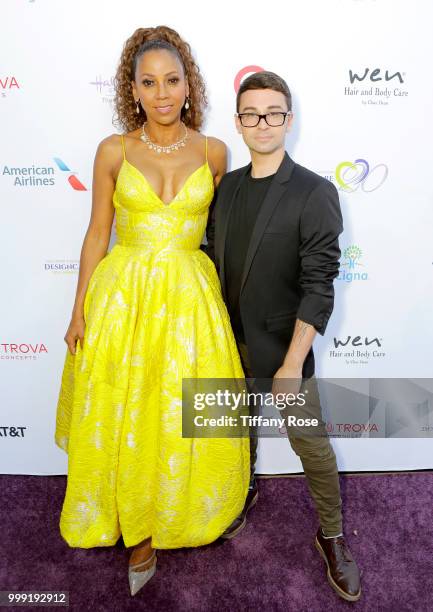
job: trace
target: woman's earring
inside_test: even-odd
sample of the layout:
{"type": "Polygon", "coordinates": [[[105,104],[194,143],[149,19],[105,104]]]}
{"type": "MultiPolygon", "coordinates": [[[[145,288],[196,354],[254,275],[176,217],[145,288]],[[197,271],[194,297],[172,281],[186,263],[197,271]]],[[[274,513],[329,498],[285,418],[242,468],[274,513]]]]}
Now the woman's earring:
{"type": "Polygon", "coordinates": [[[190,100],[188,96],[186,99],[185,105],[184,106],[185,110],[188,110],[190,107],[190,100]]]}
{"type": "Polygon", "coordinates": [[[136,113],[139,114],[140,112],[140,107],[139,105],[140,99],[139,99],[135,101],[136,105],[136,113]]]}

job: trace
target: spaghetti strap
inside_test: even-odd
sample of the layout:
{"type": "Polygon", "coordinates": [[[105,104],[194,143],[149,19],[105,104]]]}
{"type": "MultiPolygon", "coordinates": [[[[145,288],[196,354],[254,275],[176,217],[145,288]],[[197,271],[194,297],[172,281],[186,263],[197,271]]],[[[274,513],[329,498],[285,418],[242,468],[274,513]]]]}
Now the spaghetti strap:
{"type": "Polygon", "coordinates": [[[205,147],[206,163],[208,160],[208,139],[206,135],[205,137],[205,147]]]}
{"type": "Polygon", "coordinates": [[[125,147],[124,138],[123,134],[121,134],[121,138],[123,154],[123,159],[126,160],[125,147]]]}

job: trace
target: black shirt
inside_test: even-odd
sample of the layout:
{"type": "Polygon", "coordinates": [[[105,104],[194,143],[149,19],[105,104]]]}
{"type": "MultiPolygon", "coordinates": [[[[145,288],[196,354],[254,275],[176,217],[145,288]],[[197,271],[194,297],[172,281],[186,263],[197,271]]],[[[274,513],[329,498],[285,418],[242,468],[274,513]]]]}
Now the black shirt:
{"type": "Polygon", "coordinates": [[[234,333],[237,340],[245,342],[239,306],[240,288],[246,256],[251,237],[260,207],[272,180],[275,174],[261,178],[252,178],[250,171],[243,180],[230,214],[225,249],[225,273],[227,292],[227,307],[229,312],[234,333]]]}

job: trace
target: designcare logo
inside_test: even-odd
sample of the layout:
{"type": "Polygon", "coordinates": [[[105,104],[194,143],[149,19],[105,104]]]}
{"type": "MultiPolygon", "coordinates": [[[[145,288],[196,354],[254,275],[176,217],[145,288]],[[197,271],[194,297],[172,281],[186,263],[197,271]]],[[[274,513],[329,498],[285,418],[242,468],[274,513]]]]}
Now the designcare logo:
{"type": "Polygon", "coordinates": [[[46,260],[44,264],[44,272],[50,272],[56,274],[75,274],[79,272],[79,260],[56,259],[54,260],[46,260]]]}
{"type": "Polygon", "coordinates": [[[345,193],[352,193],[359,190],[365,193],[370,193],[379,189],[386,181],[389,173],[388,166],[382,163],[377,164],[373,166],[364,158],[359,158],[353,161],[346,160],[339,163],[334,170],[326,171],[318,171],[319,174],[335,184],[339,190],[345,193]]]}
{"type": "Polygon", "coordinates": [[[106,79],[99,75],[93,80],[88,83],[95,88],[101,99],[105,103],[112,103],[115,95],[115,78],[116,77],[112,76],[106,79]]]}
{"type": "MultiPolygon", "coordinates": [[[[2,169],[1,176],[13,180],[13,186],[18,187],[49,187],[55,185],[56,169],[54,166],[40,166],[33,164],[31,166],[17,167],[4,165],[2,169]]],[[[81,181],[77,177],[75,172],[71,171],[64,161],[58,157],[53,157],[54,160],[59,170],[63,173],[68,173],[67,180],[71,188],[76,191],[87,191],[87,189],[81,181]]]]}
{"type": "Polygon", "coordinates": [[[6,75],[2,74],[0,77],[0,89],[1,97],[6,97],[8,93],[12,91],[19,90],[20,86],[17,78],[13,75],[6,75]]]}
{"type": "Polygon", "coordinates": [[[340,265],[340,271],[337,280],[348,282],[359,281],[364,281],[368,280],[368,273],[362,270],[364,265],[361,261],[363,254],[359,246],[355,245],[351,245],[344,249],[342,261],[340,265]]]}
{"type": "Polygon", "coordinates": [[[36,360],[42,355],[48,354],[48,349],[44,343],[0,343],[0,360],[15,360],[19,361],[26,360],[36,360]]]}
{"type": "Polygon", "coordinates": [[[388,106],[392,99],[406,99],[409,94],[408,90],[405,85],[405,72],[397,71],[392,71],[388,69],[365,67],[366,68],[356,70],[352,68],[348,69],[348,79],[347,84],[344,89],[344,95],[352,98],[361,100],[363,105],[367,105],[388,106]]]}

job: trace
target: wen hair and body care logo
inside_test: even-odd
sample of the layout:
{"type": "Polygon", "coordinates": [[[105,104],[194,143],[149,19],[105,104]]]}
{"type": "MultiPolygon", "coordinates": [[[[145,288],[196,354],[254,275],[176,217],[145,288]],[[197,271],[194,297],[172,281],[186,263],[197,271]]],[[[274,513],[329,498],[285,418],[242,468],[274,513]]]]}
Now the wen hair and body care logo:
{"type": "Polygon", "coordinates": [[[365,365],[369,363],[370,359],[383,359],[386,355],[383,346],[383,338],[357,335],[350,335],[341,338],[333,337],[333,347],[329,351],[329,357],[334,360],[345,360],[346,365],[365,365]]]}
{"type": "Polygon", "coordinates": [[[409,93],[405,83],[405,72],[397,71],[392,71],[388,69],[365,67],[366,68],[356,70],[352,69],[348,69],[348,83],[344,89],[344,95],[352,98],[361,100],[362,104],[369,105],[387,106],[392,99],[407,99],[409,93]]]}

